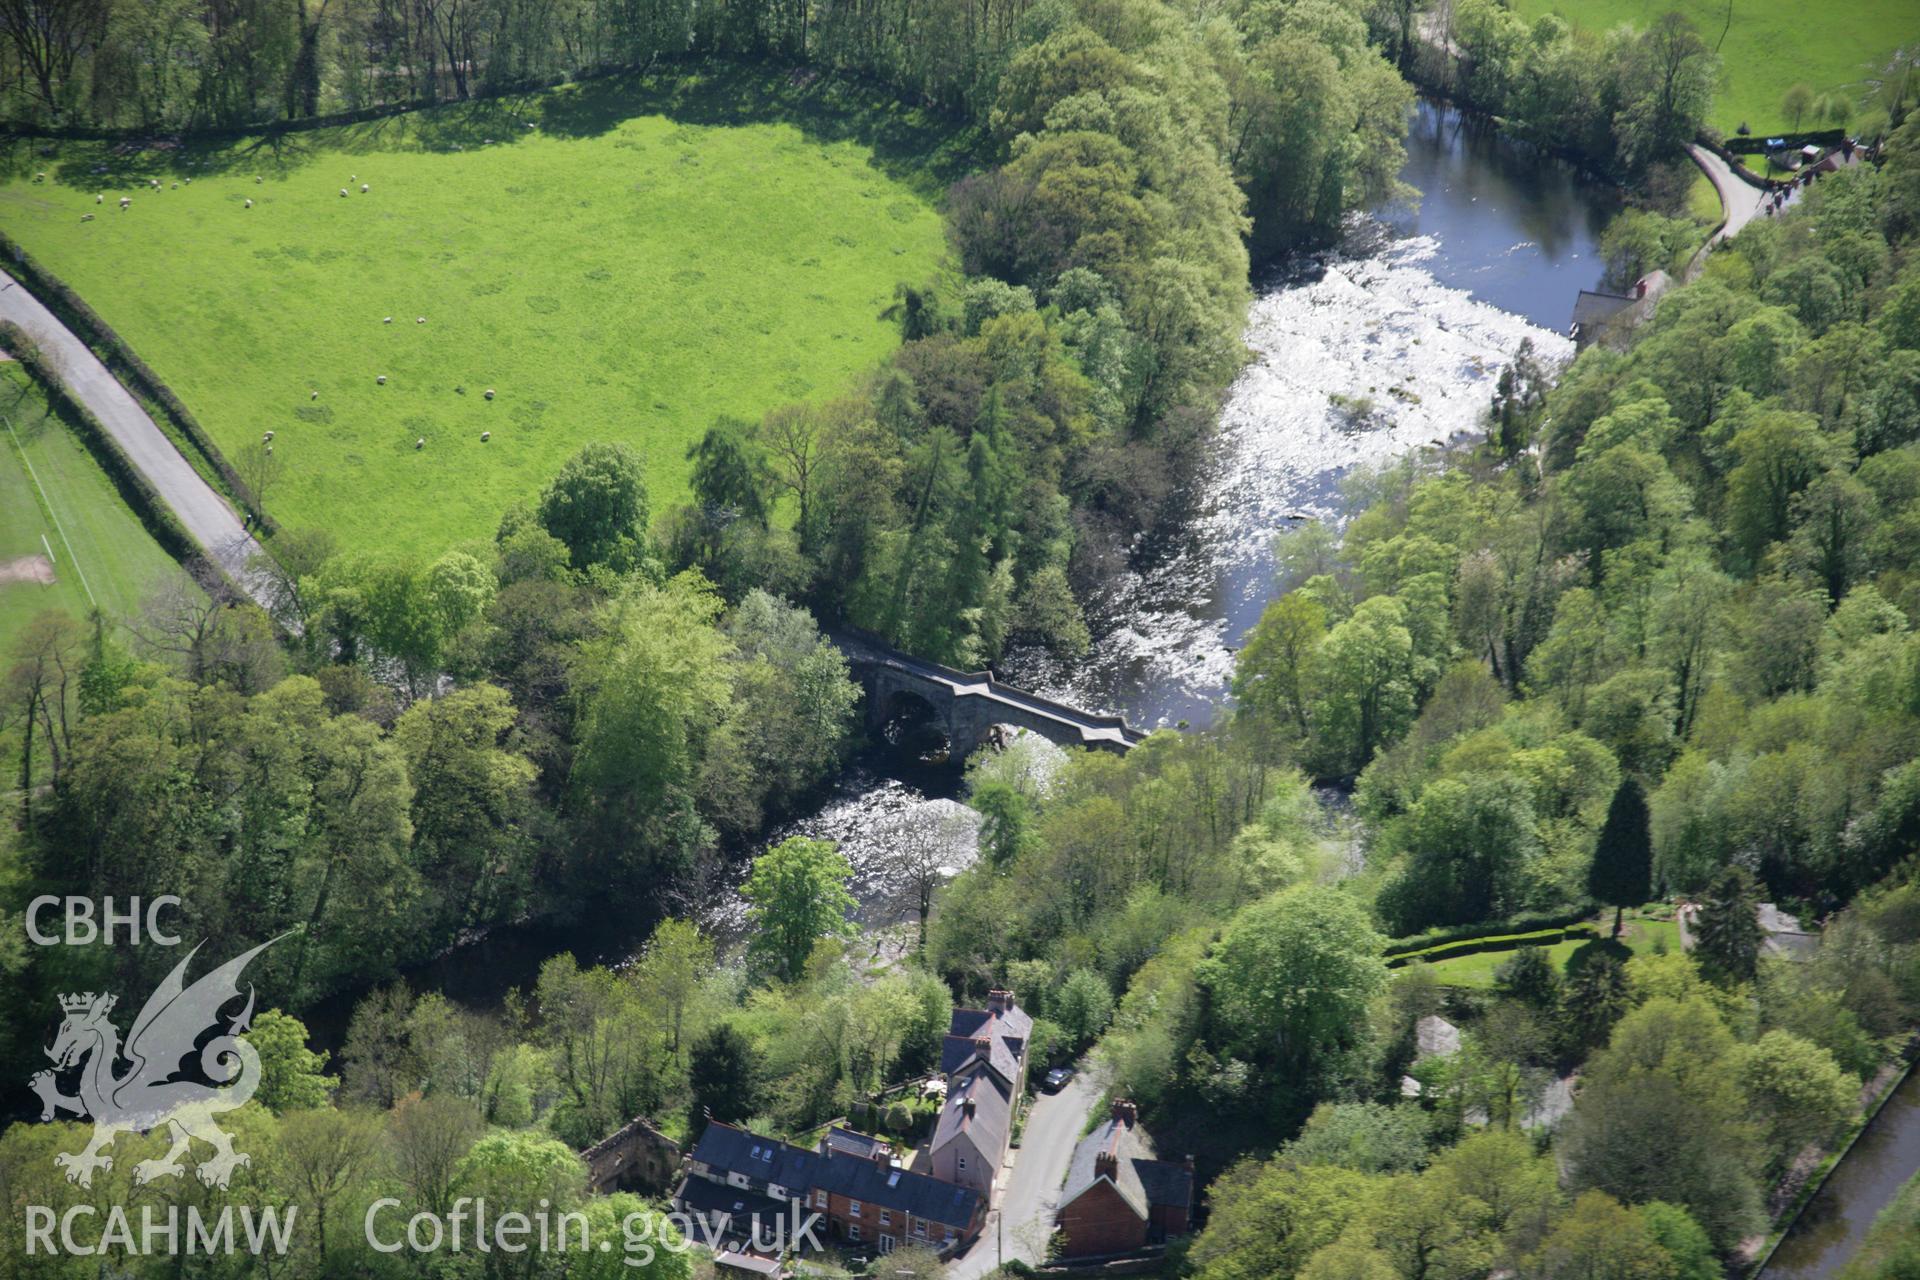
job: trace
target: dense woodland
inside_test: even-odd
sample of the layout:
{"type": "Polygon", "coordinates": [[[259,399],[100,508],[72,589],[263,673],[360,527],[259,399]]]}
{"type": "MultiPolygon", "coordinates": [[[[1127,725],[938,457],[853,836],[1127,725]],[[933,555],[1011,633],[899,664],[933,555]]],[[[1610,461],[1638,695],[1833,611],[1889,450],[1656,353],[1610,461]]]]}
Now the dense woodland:
{"type": "MultiPolygon", "coordinates": [[[[1519,352],[1489,409],[1486,447],[1420,458],[1354,480],[1345,533],[1311,525],[1283,543],[1284,589],[1239,656],[1234,714],[1214,732],[1158,735],[1125,756],[1057,754],[1024,742],[968,765],[982,859],[943,889],[924,840],[896,842],[926,910],[914,956],[881,966],[851,934],[848,864],[828,843],[793,838],[761,854],[745,879],[750,944],[726,955],[690,921],[686,889],[834,773],[853,744],[857,690],[816,620],[852,621],[925,655],[972,667],[1019,638],[1070,648],[1086,641],[1075,593],[1173,500],[1235,364],[1250,250],[1310,241],[1395,183],[1411,14],[1321,0],[1195,13],[1147,0],[972,9],[361,4],[199,6],[0,0],[11,101],[43,121],[152,125],[248,124],[700,51],[779,56],[872,73],[977,123],[984,159],[947,199],[963,282],[899,291],[903,347],[850,396],[715,425],[690,455],[693,501],[655,512],[626,446],[589,446],[483,543],[421,562],[338,553],[322,531],[284,530],[272,540],[270,610],[220,584],[162,593],[122,631],[48,614],[8,654],[0,713],[17,753],[17,821],[0,826],[0,907],[44,891],[184,897],[183,933],[233,949],[285,933],[252,975],[274,1004],[250,1029],[267,1081],[238,1124],[255,1162],[223,1193],[184,1179],[141,1196],[304,1205],[288,1277],[419,1275],[415,1262],[366,1250],[359,1221],[373,1199],[579,1205],[613,1223],[640,1201],[586,1197],[577,1151],[638,1113],[686,1134],[707,1114],[798,1137],[842,1114],[906,1138],[928,1121],[912,1103],[866,1100],[935,1060],[952,1003],[1010,985],[1036,1015],[1035,1060],[1091,1059],[1169,1148],[1199,1155],[1208,1224],[1168,1268],[1207,1278],[1706,1278],[1766,1221],[1773,1182],[1846,1124],[1920,1009],[1920,577],[1920,119],[1891,106],[1885,162],[1823,180],[1792,215],[1750,228],[1623,348],[1594,347],[1563,373],[1519,352]],[[659,916],[649,943],[618,973],[559,956],[500,1010],[474,1011],[392,979],[470,932],[534,916],[569,919],[617,894],[659,916]],[[1639,906],[1665,896],[1699,903],[1692,953],[1639,953],[1601,937],[1563,966],[1521,949],[1479,993],[1382,959],[1389,938],[1639,906]],[[1826,923],[1815,959],[1766,956],[1753,910],[1766,900],[1826,923]],[[311,1051],[300,1017],[326,995],[364,989],[337,1061],[311,1051]],[[1351,781],[1364,838],[1327,831],[1309,779],[1351,781]],[[1416,1062],[1414,1023],[1440,1011],[1464,1029],[1458,1056],[1416,1062]],[[1551,1130],[1533,1122],[1553,1083],[1579,1068],[1579,1093],[1551,1130]]],[[[1680,30],[1610,36],[1604,81],[1540,75],[1564,31],[1471,62],[1489,97],[1544,86],[1600,94],[1620,161],[1658,154],[1697,117],[1685,58],[1663,99],[1643,69],[1680,30]]],[[[21,1007],[49,1011],[58,991],[149,986],[172,958],[149,949],[27,948],[7,929],[0,964],[21,1007]]],[[[0,1140],[0,1195],[10,1206],[130,1197],[131,1152],[88,1194],[66,1185],[50,1159],[72,1128],[16,1124],[0,1140]]],[[[444,1275],[634,1275],[618,1258],[465,1256],[444,1275]]],[[[46,1027],[0,1025],[0,1073],[28,1074],[46,1027]]],[[[241,1260],[166,1261],[135,1274],[241,1275],[241,1260]]],[[[34,1259],[12,1274],[91,1277],[91,1261],[34,1259]]],[[[20,1212],[0,1218],[0,1256],[19,1259],[20,1212]]],[[[1576,98],[1512,114],[1590,118],[1576,98]]],[[[688,1275],[669,1254],[639,1275],[688,1275]]]]}

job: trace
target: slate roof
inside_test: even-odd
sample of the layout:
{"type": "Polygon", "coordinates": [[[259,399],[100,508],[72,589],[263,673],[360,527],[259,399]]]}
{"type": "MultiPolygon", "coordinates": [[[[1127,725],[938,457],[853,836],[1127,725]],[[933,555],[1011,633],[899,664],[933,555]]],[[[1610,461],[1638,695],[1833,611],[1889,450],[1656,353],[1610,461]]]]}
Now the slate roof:
{"type": "Polygon", "coordinates": [[[964,1070],[969,1060],[982,1060],[1010,1084],[1018,1076],[1019,1060],[1006,1038],[998,1035],[987,1037],[987,1055],[982,1059],[976,1040],[950,1035],[943,1042],[941,1070],[944,1075],[952,1076],[964,1070]]]}
{"type": "Polygon", "coordinates": [[[1154,1148],[1145,1131],[1136,1125],[1109,1118],[1087,1135],[1075,1148],[1059,1203],[1063,1208],[1091,1188],[1099,1178],[1095,1168],[1099,1154],[1113,1146],[1117,1155],[1115,1189],[1141,1219],[1147,1219],[1151,1205],[1191,1208],[1193,1174],[1183,1165],[1154,1159],[1154,1148]]]}
{"type": "Polygon", "coordinates": [[[849,1155],[867,1159],[872,1159],[889,1145],[878,1138],[835,1126],[830,1128],[824,1140],[831,1153],[835,1155],[849,1155]]]}
{"type": "Polygon", "coordinates": [[[1021,1052],[1032,1031],[1032,1019],[1030,1014],[1016,1004],[1008,1004],[998,1013],[987,1010],[955,1009],[951,1016],[949,1034],[970,1039],[977,1038],[983,1028],[991,1023],[996,1025],[997,1034],[1012,1039],[1015,1053],[1021,1052]]]}
{"type": "Polygon", "coordinates": [[[826,1156],[715,1121],[709,1123],[692,1153],[692,1159],[723,1171],[743,1174],[757,1182],[765,1182],[796,1191],[809,1185],[816,1169],[827,1162],[826,1156]]]}
{"type": "Polygon", "coordinates": [[[995,1159],[1003,1154],[1011,1131],[1012,1103],[1010,1080],[1001,1078],[992,1072],[976,1068],[951,1082],[930,1145],[930,1150],[938,1150],[964,1133],[971,1136],[976,1149],[995,1159]],[[970,1100],[974,1103],[973,1114],[967,1115],[966,1104],[970,1100]]]}
{"type": "MultiPolygon", "coordinates": [[[[977,1192],[856,1156],[827,1156],[716,1122],[710,1122],[692,1152],[692,1158],[722,1173],[739,1173],[780,1185],[798,1197],[820,1189],[962,1229],[972,1223],[980,1198],[977,1192]]],[[[756,1194],[689,1176],[680,1196],[694,1212],[696,1200],[740,1218],[755,1212],[770,1213],[785,1211],[780,1203],[756,1194]],[[736,1200],[749,1206],[738,1211],[730,1207],[736,1200]]]]}
{"type": "Polygon", "coordinates": [[[789,1213],[787,1206],[764,1195],[715,1183],[699,1177],[687,1177],[674,1196],[683,1211],[691,1216],[717,1222],[719,1215],[728,1215],[727,1234],[749,1232],[755,1215],[765,1224],[784,1219],[789,1213]]]}
{"type": "Polygon", "coordinates": [[[977,1191],[940,1181],[927,1176],[857,1158],[836,1157],[821,1160],[813,1186],[852,1199],[906,1213],[963,1230],[972,1223],[981,1201],[977,1191]]]}
{"type": "Polygon", "coordinates": [[[1632,298],[1617,294],[1587,290],[1583,290],[1578,293],[1571,322],[1581,328],[1602,325],[1633,304],[1632,298]]]}
{"type": "Polygon", "coordinates": [[[963,1070],[969,1058],[980,1056],[977,1041],[987,1041],[987,1053],[984,1059],[1009,1085],[1016,1079],[1032,1030],[1032,1016],[1010,1001],[999,1010],[956,1009],[952,1012],[949,1031],[943,1042],[941,1072],[950,1076],[963,1070]]]}

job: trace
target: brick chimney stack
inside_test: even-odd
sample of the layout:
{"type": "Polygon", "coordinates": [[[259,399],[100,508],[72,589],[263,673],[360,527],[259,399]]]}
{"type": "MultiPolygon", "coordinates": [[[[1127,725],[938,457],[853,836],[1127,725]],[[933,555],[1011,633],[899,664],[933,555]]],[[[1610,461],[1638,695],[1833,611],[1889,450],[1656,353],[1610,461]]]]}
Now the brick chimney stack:
{"type": "Polygon", "coordinates": [[[1137,1106],[1133,1101],[1121,1099],[1113,1102],[1111,1108],[1111,1117],[1113,1121],[1131,1127],[1137,1124],[1137,1106]]]}
{"type": "Polygon", "coordinates": [[[1109,1148],[1096,1153],[1094,1165],[1095,1177],[1103,1176],[1113,1180],[1117,1180],[1118,1159],[1114,1151],[1109,1148]]]}
{"type": "Polygon", "coordinates": [[[989,1012],[998,1015],[1004,1014],[1014,1006],[1015,1002],[1014,994],[1011,990],[1003,989],[994,989],[989,991],[987,1001],[987,1008],[989,1012]]]}

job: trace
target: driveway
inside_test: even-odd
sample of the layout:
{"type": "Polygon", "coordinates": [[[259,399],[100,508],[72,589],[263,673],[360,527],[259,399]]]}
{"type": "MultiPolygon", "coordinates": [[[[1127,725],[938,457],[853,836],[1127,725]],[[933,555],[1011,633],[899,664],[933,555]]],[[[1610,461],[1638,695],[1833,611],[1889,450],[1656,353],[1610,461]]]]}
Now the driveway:
{"type": "Polygon", "coordinates": [[[1083,1072],[1057,1094],[1038,1093],[1030,1111],[1019,1148],[1012,1159],[1012,1172],[1003,1185],[1000,1208],[989,1215],[985,1230],[973,1248],[947,1265],[948,1280],[977,1280],[995,1270],[1003,1257],[1037,1264],[1043,1261],[1059,1192],[1088,1117],[1102,1093],[1099,1083],[1083,1072]]]}
{"type": "Polygon", "coordinates": [[[74,397],[87,406],[209,557],[257,597],[263,594],[247,570],[248,561],[262,549],[225,501],[193,468],[139,404],[75,334],[68,329],[18,282],[0,271],[0,319],[11,321],[30,335],[53,360],[74,397]]]}

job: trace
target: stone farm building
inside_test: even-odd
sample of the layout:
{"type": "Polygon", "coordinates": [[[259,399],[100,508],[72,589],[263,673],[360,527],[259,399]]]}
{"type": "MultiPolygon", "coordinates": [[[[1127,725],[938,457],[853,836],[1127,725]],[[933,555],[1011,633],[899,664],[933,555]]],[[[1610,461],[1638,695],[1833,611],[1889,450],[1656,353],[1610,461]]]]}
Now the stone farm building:
{"type": "Polygon", "coordinates": [[[1132,1102],[1116,1101],[1107,1120],[1093,1130],[1076,1146],[1056,1215],[1056,1225],[1063,1236],[1062,1258],[1081,1259],[1122,1255],[1159,1245],[1188,1231],[1194,1180],[1192,1159],[1177,1163],[1159,1160],[1132,1102]]]}

